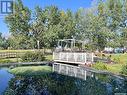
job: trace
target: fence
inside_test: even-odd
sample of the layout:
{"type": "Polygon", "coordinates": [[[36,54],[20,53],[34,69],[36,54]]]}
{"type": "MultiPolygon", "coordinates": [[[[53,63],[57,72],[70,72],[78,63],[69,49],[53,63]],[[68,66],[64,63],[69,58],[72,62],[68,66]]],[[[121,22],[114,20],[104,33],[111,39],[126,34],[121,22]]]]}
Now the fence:
{"type": "Polygon", "coordinates": [[[16,58],[24,54],[24,53],[11,52],[0,52],[0,58],[16,58]]]}
{"type": "Polygon", "coordinates": [[[94,59],[93,60],[93,56],[94,58],[93,53],[84,53],[70,52],[55,52],[54,51],[53,56],[54,61],[58,62],[62,62],[75,63],[83,64],[88,63],[93,63],[94,59]]]}

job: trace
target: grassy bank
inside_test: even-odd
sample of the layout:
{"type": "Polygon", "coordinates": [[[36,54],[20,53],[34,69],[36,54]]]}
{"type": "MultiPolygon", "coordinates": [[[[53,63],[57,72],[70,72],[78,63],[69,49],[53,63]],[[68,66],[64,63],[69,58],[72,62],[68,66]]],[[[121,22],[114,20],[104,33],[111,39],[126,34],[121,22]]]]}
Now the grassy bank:
{"type": "Polygon", "coordinates": [[[124,74],[122,73],[123,71],[123,66],[124,68],[125,64],[111,64],[101,63],[97,63],[92,66],[92,67],[98,70],[105,70],[111,72],[115,74],[124,74]]]}
{"type": "MultiPolygon", "coordinates": [[[[125,54],[111,54],[111,59],[119,64],[126,64],[127,62],[127,53],[123,53],[125,54]]],[[[108,53],[108,55],[109,55],[109,54],[108,53]]]]}
{"type": "Polygon", "coordinates": [[[22,62],[21,58],[3,58],[5,59],[0,59],[0,64],[9,63],[11,63],[22,62]]]}
{"type": "Polygon", "coordinates": [[[29,52],[38,51],[45,51],[45,53],[51,53],[51,49],[44,49],[46,50],[42,49],[37,50],[39,49],[28,49],[24,50],[26,49],[22,50],[18,49],[20,50],[0,50],[0,53],[4,53],[9,52],[16,53],[14,52],[21,53],[29,52]]]}
{"type": "Polygon", "coordinates": [[[115,62],[117,63],[115,64],[107,64],[108,71],[115,73],[121,73],[123,69],[124,66],[127,65],[127,53],[123,53],[125,54],[111,54],[111,59],[115,62]]]}
{"type": "Polygon", "coordinates": [[[122,71],[123,66],[126,66],[123,64],[108,64],[100,62],[95,64],[92,66],[92,67],[98,70],[105,70],[109,71],[113,73],[121,73],[122,71]]]}
{"type": "Polygon", "coordinates": [[[53,61],[53,55],[48,54],[50,55],[45,55],[45,59],[49,61],[53,61]]]}
{"type": "MultiPolygon", "coordinates": [[[[20,53],[25,52],[30,52],[38,50],[36,49],[31,49],[27,50],[0,50],[0,52],[6,52],[4,53],[9,52],[22,52],[20,53]]],[[[44,49],[39,49],[42,50],[44,49]]]]}
{"type": "Polygon", "coordinates": [[[118,73],[118,74],[122,72],[122,69],[124,65],[122,64],[107,64],[106,67],[107,65],[107,70],[113,73],[118,73]]]}
{"type": "Polygon", "coordinates": [[[52,68],[49,66],[27,66],[25,67],[17,67],[9,70],[9,72],[15,75],[21,75],[26,76],[30,76],[33,75],[31,76],[36,75],[42,75],[46,73],[51,73],[52,72],[52,68]]]}
{"type": "MultiPolygon", "coordinates": [[[[21,58],[2,58],[4,59],[0,59],[0,64],[9,63],[10,63],[23,62],[21,58]]],[[[53,60],[53,56],[49,54],[50,55],[45,55],[45,61],[52,61],[53,60]]]]}
{"type": "MultiPolygon", "coordinates": [[[[96,69],[103,70],[106,70],[113,73],[120,74],[121,74],[122,71],[123,73],[123,68],[126,64],[127,66],[127,53],[123,53],[125,54],[111,54],[111,61],[112,60],[116,63],[110,64],[102,63],[98,64],[95,64],[95,66],[92,66],[96,69]]],[[[106,54],[106,56],[109,56],[110,54],[106,54]]]]}

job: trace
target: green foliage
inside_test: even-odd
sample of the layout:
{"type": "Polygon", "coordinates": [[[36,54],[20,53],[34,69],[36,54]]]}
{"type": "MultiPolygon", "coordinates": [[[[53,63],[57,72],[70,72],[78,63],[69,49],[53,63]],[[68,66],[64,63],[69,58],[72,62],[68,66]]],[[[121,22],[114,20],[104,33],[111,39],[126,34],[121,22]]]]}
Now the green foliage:
{"type": "Polygon", "coordinates": [[[108,69],[105,63],[99,62],[97,63],[96,63],[92,66],[96,69],[101,70],[107,70],[108,69]]]}
{"type": "Polygon", "coordinates": [[[114,58],[113,61],[119,64],[121,63],[120,58],[114,58]]]}
{"type": "Polygon", "coordinates": [[[116,62],[120,64],[126,64],[127,60],[127,53],[123,53],[125,54],[112,54],[111,59],[116,62]]]}
{"type": "Polygon", "coordinates": [[[122,70],[122,67],[125,65],[121,64],[106,64],[107,67],[109,72],[116,73],[116,74],[120,74],[122,70]]]}
{"type": "Polygon", "coordinates": [[[21,75],[28,76],[39,75],[43,75],[45,73],[51,73],[52,70],[51,67],[47,66],[30,66],[28,67],[17,67],[9,70],[9,72],[10,72],[16,75],[21,75]]]}
{"type": "Polygon", "coordinates": [[[53,61],[53,55],[46,55],[45,57],[47,61],[53,61]]]}
{"type": "Polygon", "coordinates": [[[3,94],[6,95],[15,95],[15,92],[11,89],[7,89],[5,93],[3,94]]]}
{"type": "Polygon", "coordinates": [[[127,41],[126,43],[127,37],[126,19],[127,13],[126,15],[127,9],[127,2],[120,2],[123,0],[106,0],[104,3],[103,0],[99,0],[99,1],[94,9],[94,7],[86,9],[81,8],[74,13],[70,10],[65,11],[61,10],[56,6],[48,6],[42,9],[40,6],[35,7],[35,12],[31,12],[31,10],[25,6],[23,4],[21,0],[17,0],[17,2],[15,2],[15,5],[14,14],[8,15],[5,19],[6,22],[8,26],[11,33],[11,37],[10,37],[8,42],[11,48],[19,49],[37,48],[37,41],[41,42],[40,43],[40,48],[45,47],[51,48],[55,46],[56,46],[58,39],[71,38],[75,38],[81,40],[86,40],[90,41],[86,44],[88,50],[94,50],[99,49],[97,50],[102,50],[107,46],[117,47],[122,46],[127,46],[127,41]],[[33,13],[32,15],[31,17],[31,13],[33,13]]]}
{"type": "Polygon", "coordinates": [[[8,45],[8,40],[5,39],[5,37],[2,37],[2,33],[0,31],[0,49],[7,49],[9,44],[8,45]]]}
{"type": "Polygon", "coordinates": [[[127,64],[125,65],[123,65],[121,73],[127,75],[127,64]]]}
{"type": "Polygon", "coordinates": [[[26,52],[21,58],[23,62],[35,62],[44,61],[45,59],[44,54],[41,52],[26,52]]]}
{"type": "Polygon", "coordinates": [[[0,63],[11,63],[12,61],[8,59],[4,60],[5,59],[0,59],[0,63]]]}
{"type": "Polygon", "coordinates": [[[5,59],[0,59],[0,64],[9,63],[15,63],[23,61],[20,59],[22,58],[3,58],[5,59]]]}
{"type": "Polygon", "coordinates": [[[6,16],[5,21],[6,22],[10,32],[11,32],[11,34],[13,38],[13,40],[15,43],[16,48],[28,48],[30,44],[28,41],[29,41],[29,35],[30,23],[31,13],[29,9],[23,5],[22,1],[20,0],[16,0],[18,1],[14,3],[15,8],[14,9],[13,11],[15,12],[12,14],[8,14],[10,15],[6,16]]]}
{"type": "MultiPolygon", "coordinates": [[[[86,95],[106,95],[108,94],[106,88],[101,82],[96,80],[93,78],[87,78],[87,80],[85,81],[77,78],[71,77],[66,76],[57,74],[55,73],[51,73],[49,74],[45,74],[45,75],[26,77],[28,76],[16,76],[13,78],[11,80],[7,89],[8,93],[10,93],[9,95],[12,93],[15,93],[15,95],[19,95],[19,93],[23,95],[25,95],[29,93],[33,95],[38,95],[45,93],[49,95],[84,95],[84,91],[86,95]],[[16,82],[17,84],[17,81],[20,81],[18,85],[15,85],[16,82]]],[[[114,85],[113,86],[115,89],[114,85]]]]}

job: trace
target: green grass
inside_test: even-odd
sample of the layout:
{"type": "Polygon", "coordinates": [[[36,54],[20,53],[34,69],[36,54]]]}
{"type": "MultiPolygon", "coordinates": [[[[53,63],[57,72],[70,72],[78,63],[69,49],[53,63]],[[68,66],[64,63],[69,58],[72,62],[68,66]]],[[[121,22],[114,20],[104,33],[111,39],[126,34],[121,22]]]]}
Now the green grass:
{"type": "Polygon", "coordinates": [[[111,54],[111,58],[112,60],[118,62],[116,63],[125,64],[127,63],[127,53],[123,53],[125,54],[111,54]]]}
{"type": "MultiPolygon", "coordinates": [[[[112,72],[112,73],[121,74],[124,65],[125,66],[127,64],[127,53],[124,53],[124,54],[111,54],[111,60],[113,60],[115,63],[114,64],[105,64],[105,63],[102,63],[102,64],[105,64],[106,68],[107,68],[107,71],[112,72]]],[[[110,54],[106,54],[106,56],[109,56],[110,54]]],[[[93,67],[95,67],[93,66],[93,67]]],[[[96,65],[96,64],[95,64],[96,65]]],[[[97,67],[97,66],[96,67],[97,67]]]]}
{"type": "Polygon", "coordinates": [[[113,73],[115,73],[120,74],[122,71],[122,67],[123,69],[124,64],[108,64],[106,65],[108,69],[107,70],[113,73]]]}
{"type": "Polygon", "coordinates": [[[38,75],[42,75],[46,73],[51,73],[52,72],[52,68],[49,66],[28,66],[24,67],[17,67],[9,70],[9,72],[15,75],[19,75],[28,76],[38,75]]]}
{"type": "Polygon", "coordinates": [[[123,53],[125,54],[111,54],[111,59],[117,63],[118,64],[107,64],[108,71],[115,73],[121,73],[122,71],[123,66],[126,64],[127,64],[127,53],[123,53]]]}
{"type": "Polygon", "coordinates": [[[0,64],[8,63],[12,63],[21,62],[21,58],[16,59],[18,58],[2,58],[4,59],[0,59],[0,64]]]}
{"type": "MultiPolygon", "coordinates": [[[[6,52],[4,53],[9,52],[16,52],[21,53],[24,52],[22,53],[29,52],[37,51],[39,50],[37,49],[25,49],[27,50],[23,49],[25,50],[0,50],[0,54],[2,52],[6,52]]],[[[45,50],[45,52],[50,51],[52,50],[50,49],[45,49],[45,50]]],[[[44,49],[38,49],[41,51],[43,51],[44,49]]]]}
{"type": "Polygon", "coordinates": [[[0,50],[0,52],[6,52],[4,53],[9,52],[24,52],[35,51],[33,50],[0,50]]]}
{"type": "Polygon", "coordinates": [[[45,56],[46,60],[51,61],[53,60],[53,55],[47,55],[45,56]]]}
{"type": "Polygon", "coordinates": [[[97,63],[92,65],[92,67],[98,70],[107,70],[107,65],[101,62],[97,62],[97,63]]]}
{"type": "MultiPolygon", "coordinates": [[[[22,61],[22,59],[20,58],[16,59],[18,58],[2,58],[4,59],[0,59],[0,64],[9,63],[23,62],[22,61]]],[[[51,55],[46,55],[45,57],[46,59],[44,60],[49,61],[53,61],[53,56],[51,55]]]]}
{"type": "Polygon", "coordinates": [[[92,67],[98,70],[105,70],[111,72],[115,74],[122,74],[122,72],[123,66],[126,64],[109,64],[101,63],[97,63],[92,66],[92,67]]]}

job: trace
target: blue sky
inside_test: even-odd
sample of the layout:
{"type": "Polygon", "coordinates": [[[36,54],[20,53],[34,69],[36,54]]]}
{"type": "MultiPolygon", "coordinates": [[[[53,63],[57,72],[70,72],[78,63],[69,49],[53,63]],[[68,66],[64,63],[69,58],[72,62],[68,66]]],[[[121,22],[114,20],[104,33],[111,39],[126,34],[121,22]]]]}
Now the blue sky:
{"type": "MultiPolygon", "coordinates": [[[[87,8],[91,6],[91,2],[94,0],[22,0],[24,5],[31,9],[32,10],[34,10],[35,6],[39,5],[39,7],[40,5],[43,9],[45,6],[54,5],[58,6],[59,9],[67,11],[65,10],[70,9],[74,12],[81,7],[86,8],[87,8]]],[[[4,18],[2,17],[0,17],[0,32],[4,33],[3,34],[3,36],[8,37],[9,35],[9,29],[8,29],[6,24],[4,22],[4,18]]]]}

